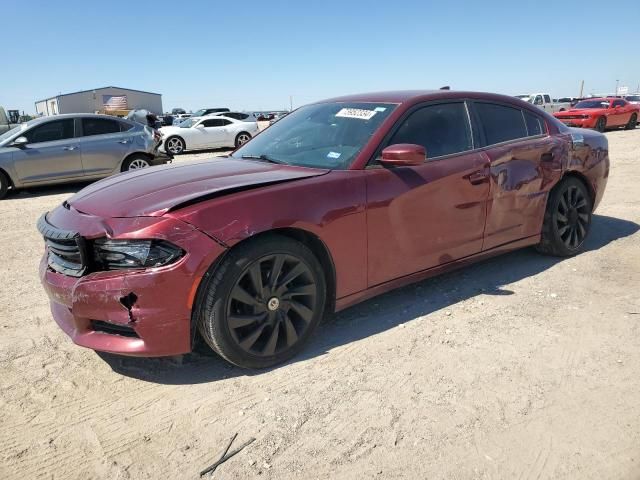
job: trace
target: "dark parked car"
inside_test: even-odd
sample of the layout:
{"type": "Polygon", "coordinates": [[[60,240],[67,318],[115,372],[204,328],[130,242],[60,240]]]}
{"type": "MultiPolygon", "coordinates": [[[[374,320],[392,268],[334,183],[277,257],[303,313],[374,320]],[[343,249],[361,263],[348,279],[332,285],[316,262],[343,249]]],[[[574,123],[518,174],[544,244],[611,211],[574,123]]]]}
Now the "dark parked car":
{"type": "Polygon", "coordinates": [[[55,320],[74,342],[85,347],[127,355],[156,356],[190,352],[198,331],[211,348],[230,362],[245,367],[266,367],[288,359],[302,348],[325,313],[340,310],[378,294],[497,254],[531,245],[548,254],[566,256],[580,253],[591,228],[592,213],[603,196],[609,170],[607,138],[598,132],[571,129],[533,105],[502,95],[446,91],[370,93],[328,100],[299,108],[235,151],[230,157],[212,162],[181,164],[109,178],[87,187],[39,220],[38,226],[48,245],[39,271],[55,320]]]}
{"type": "Polygon", "coordinates": [[[172,158],[157,151],[161,143],[161,135],[150,128],[136,122],[105,115],[81,114],[67,114],[35,119],[20,125],[0,136],[0,199],[5,196],[9,188],[23,188],[40,185],[99,179],[112,174],[170,162],[172,158]]]}

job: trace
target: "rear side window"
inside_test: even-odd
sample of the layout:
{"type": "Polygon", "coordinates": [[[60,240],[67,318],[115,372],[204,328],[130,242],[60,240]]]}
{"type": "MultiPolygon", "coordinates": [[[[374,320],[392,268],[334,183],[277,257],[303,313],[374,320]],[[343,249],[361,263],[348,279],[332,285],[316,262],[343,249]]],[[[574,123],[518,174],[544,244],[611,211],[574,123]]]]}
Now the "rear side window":
{"type": "Polygon", "coordinates": [[[55,141],[67,139],[74,137],[74,119],[65,119],[48,122],[25,133],[26,136],[29,143],[39,143],[55,141]]]}
{"type": "Polygon", "coordinates": [[[549,95],[544,95],[545,104],[546,103],[551,103],[551,99],[549,95]]]}
{"type": "Polygon", "coordinates": [[[108,134],[116,133],[120,132],[120,122],[114,120],[98,118],[82,118],[82,126],[83,136],[90,136],[108,134]]]}
{"type": "Polygon", "coordinates": [[[466,109],[464,103],[451,103],[426,106],[412,113],[401,125],[390,140],[389,145],[404,143],[421,145],[425,147],[428,159],[471,150],[473,146],[471,132],[466,109]]]}
{"type": "Polygon", "coordinates": [[[475,105],[481,125],[484,133],[486,144],[490,145],[526,137],[528,136],[527,129],[524,118],[520,109],[515,108],[502,105],[486,103],[476,103],[475,105]]]}
{"type": "Polygon", "coordinates": [[[523,109],[523,113],[527,130],[528,136],[535,136],[544,134],[545,130],[543,122],[538,116],[531,113],[523,109]]]}

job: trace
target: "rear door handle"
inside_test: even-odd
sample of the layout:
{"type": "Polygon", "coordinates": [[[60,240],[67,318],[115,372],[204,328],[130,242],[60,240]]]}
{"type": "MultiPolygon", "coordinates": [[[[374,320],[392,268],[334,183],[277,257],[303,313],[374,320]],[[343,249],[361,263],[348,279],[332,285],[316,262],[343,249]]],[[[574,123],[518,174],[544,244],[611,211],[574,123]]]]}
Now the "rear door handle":
{"type": "Polygon", "coordinates": [[[72,151],[76,149],[78,147],[74,146],[66,146],[62,148],[67,151],[72,151]]]}
{"type": "Polygon", "coordinates": [[[482,171],[477,171],[472,173],[467,176],[468,181],[472,184],[475,185],[481,184],[487,182],[489,178],[488,174],[482,171]]]}

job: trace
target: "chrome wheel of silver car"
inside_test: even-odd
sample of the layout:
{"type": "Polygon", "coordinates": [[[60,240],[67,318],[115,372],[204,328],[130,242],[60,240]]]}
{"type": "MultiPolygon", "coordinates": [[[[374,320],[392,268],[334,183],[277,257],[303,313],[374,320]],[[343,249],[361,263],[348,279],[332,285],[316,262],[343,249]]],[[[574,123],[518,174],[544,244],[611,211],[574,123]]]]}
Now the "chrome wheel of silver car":
{"type": "Polygon", "coordinates": [[[179,154],[183,152],[185,148],[184,142],[181,138],[177,137],[171,137],[166,141],[165,145],[165,149],[172,154],[179,154]]]}
{"type": "Polygon", "coordinates": [[[150,165],[148,161],[144,159],[139,158],[134,160],[129,164],[128,170],[131,170],[145,168],[149,167],[150,165]]]}
{"type": "Polygon", "coordinates": [[[239,147],[251,140],[251,135],[247,133],[243,132],[236,137],[236,147],[239,147]]]}

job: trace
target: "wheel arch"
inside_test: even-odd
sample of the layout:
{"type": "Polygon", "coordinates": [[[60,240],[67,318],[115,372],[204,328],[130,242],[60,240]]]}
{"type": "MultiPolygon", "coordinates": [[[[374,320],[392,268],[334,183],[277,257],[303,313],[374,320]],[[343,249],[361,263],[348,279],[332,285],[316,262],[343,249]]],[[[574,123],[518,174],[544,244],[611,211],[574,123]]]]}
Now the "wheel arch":
{"type": "Polygon", "coordinates": [[[135,151],[127,154],[122,160],[119,165],[119,167],[118,171],[123,172],[123,169],[125,162],[133,156],[139,156],[137,155],[143,156],[149,159],[149,160],[153,160],[155,158],[154,155],[144,151],[135,151]]]}
{"type": "Polygon", "coordinates": [[[556,184],[554,187],[555,188],[562,183],[565,179],[570,178],[575,178],[580,181],[584,184],[589,194],[590,199],[592,204],[592,211],[595,207],[596,194],[595,190],[593,186],[589,180],[586,175],[581,172],[575,170],[571,170],[564,173],[564,174],[556,184]]]}

